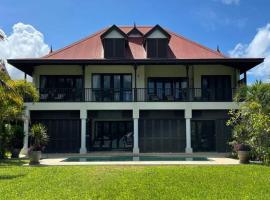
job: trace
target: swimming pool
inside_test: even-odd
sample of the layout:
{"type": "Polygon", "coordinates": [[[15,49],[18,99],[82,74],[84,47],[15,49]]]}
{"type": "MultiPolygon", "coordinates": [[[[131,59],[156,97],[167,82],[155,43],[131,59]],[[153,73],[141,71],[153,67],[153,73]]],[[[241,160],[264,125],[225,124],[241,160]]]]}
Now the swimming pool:
{"type": "Polygon", "coordinates": [[[132,161],[211,161],[206,157],[194,157],[166,156],[93,156],[89,157],[70,157],[62,161],[65,162],[111,162],[132,161]]]}

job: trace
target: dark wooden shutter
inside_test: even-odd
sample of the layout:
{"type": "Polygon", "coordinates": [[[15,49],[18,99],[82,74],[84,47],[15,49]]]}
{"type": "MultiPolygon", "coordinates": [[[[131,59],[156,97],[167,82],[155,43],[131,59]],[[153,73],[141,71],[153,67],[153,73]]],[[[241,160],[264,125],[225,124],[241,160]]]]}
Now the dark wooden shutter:
{"type": "Polygon", "coordinates": [[[115,42],[111,39],[104,39],[104,54],[105,58],[109,58],[113,57],[113,48],[114,50],[113,46],[113,42],[115,42]]]}
{"type": "Polygon", "coordinates": [[[148,39],[147,42],[147,57],[150,58],[156,58],[157,56],[157,44],[156,39],[148,39]]]}
{"type": "Polygon", "coordinates": [[[105,58],[123,58],[125,55],[125,39],[113,38],[109,38],[111,39],[104,39],[104,54],[105,58]]]}
{"type": "Polygon", "coordinates": [[[168,45],[168,39],[152,39],[152,38],[147,40],[147,57],[150,58],[165,58],[167,57],[168,45]]]}
{"type": "Polygon", "coordinates": [[[168,40],[166,39],[157,39],[158,47],[157,52],[158,50],[158,56],[159,58],[163,58],[167,57],[168,44],[168,40]]]}
{"type": "Polygon", "coordinates": [[[123,58],[125,54],[125,40],[123,39],[114,39],[114,52],[115,50],[114,55],[114,57],[119,58],[123,58]]]}

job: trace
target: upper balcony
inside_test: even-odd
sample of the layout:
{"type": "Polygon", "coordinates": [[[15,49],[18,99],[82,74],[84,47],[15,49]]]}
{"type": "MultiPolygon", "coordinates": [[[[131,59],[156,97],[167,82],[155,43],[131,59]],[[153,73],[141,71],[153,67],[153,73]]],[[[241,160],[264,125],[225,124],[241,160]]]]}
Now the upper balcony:
{"type": "Polygon", "coordinates": [[[196,88],[184,88],[180,89],[174,88],[138,88],[134,89],[116,88],[101,89],[87,88],[83,89],[71,88],[50,88],[48,89],[39,89],[40,98],[39,102],[231,102],[236,90],[233,88],[226,89],[196,88]]]}

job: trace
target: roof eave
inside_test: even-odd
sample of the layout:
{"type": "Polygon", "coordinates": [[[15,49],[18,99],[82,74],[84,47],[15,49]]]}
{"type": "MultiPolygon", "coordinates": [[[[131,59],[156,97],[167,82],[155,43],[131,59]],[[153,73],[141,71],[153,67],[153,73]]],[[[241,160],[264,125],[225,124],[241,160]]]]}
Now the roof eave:
{"type": "Polygon", "coordinates": [[[12,65],[21,70],[29,75],[32,75],[33,69],[35,66],[46,65],[93,65],[91,64],[100,65],[104,64],[109,65],[125,65],[129,64],[135,65],[133,64],[140,65],[157,65],[161,64],[176,65],[213,65],[218,64],[225,65],[237,68],[240,70],[240,73],[243,73],[256,66],[260,64],[264,61],[264,58],[213,58],[209,59],[8,59],[8,63],[12,65]]]}

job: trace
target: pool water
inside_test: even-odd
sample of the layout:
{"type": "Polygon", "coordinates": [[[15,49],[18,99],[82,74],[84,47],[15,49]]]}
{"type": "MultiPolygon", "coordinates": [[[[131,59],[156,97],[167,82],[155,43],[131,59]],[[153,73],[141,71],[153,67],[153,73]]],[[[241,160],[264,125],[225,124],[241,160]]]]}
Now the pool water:
{"type": "Polygon", "coordinates": [[[189,157],[165,156],[93,156],[89,157],[71,157],[64,160],[62,161],[65,162],[102,162],[121,161],[208,161],[210,160],[206,157],[189,157]]]}

